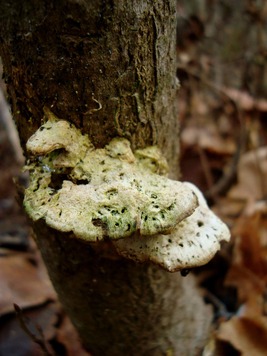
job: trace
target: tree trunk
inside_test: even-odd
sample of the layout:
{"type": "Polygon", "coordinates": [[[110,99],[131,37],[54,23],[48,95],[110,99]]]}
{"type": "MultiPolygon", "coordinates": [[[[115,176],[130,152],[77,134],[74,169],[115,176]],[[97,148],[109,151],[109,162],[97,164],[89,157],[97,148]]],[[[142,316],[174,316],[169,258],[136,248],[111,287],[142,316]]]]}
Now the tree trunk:
{"type": "MultiPolygon", "coordinates": [[[[23,149],[31,135],[41,126],[45,107],[61,119],[67,120],[86,133],[96,148],[104,147],[114,137],[126,137],[134,149],[157,145],[163,152],[169,164],[171,177],[178,178],[178,157],[179,145],[176,103],[175,16],[175,1],[107,1],[87,1],[70,0],[66,1],[1,1],[0,51],[4,66],[5,77],[13,111],[23,149]]],[[[204,305],[191,277],[184,279],[179,275],[166,272],[153,265],[136,263],[120,258],[111,250],[106,254],[108,243],[96,253],[96,249],[75,238],[72,234],[57,232],[40,221],[34,224],[37,243],[41,251],[51,279],[62,303],[79,332],[84,345],[95,355],[165,355],[169,353],[175,355],[196,355],[207,337],[211,316],[204,305]]]]}

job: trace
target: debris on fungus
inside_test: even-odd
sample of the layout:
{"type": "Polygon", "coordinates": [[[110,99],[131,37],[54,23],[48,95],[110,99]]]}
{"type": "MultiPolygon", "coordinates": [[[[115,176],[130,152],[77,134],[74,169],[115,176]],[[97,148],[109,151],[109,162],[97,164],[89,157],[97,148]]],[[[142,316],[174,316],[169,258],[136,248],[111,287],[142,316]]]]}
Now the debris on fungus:
{"type": "Polygon", "coordinates": [[[80,131],[67,121],[57,119],[55,116],[46,112],[47,122],[27,141],[27,149],[32,158],[26,167],[30,173],[30,183],[25,192],[24,205],[27,212],[34,221],[43,219],[48,226],[63,232],[72,232],[79,238],[92,243],[108,238],[114,245],[119,255],[140,262],[150,261],[170,271],[185,270],[208,262],[220,247],[220,241],[229,239],[229,230],[209,209],[200,191],[193,184],[171,180],[166,177],[168,166],[158,147],[149,147],[132,152],[129,140],[122,138],[114,138],[108,145],[101,149],[95,149],[87,135],[83,135],[80,131]]]}

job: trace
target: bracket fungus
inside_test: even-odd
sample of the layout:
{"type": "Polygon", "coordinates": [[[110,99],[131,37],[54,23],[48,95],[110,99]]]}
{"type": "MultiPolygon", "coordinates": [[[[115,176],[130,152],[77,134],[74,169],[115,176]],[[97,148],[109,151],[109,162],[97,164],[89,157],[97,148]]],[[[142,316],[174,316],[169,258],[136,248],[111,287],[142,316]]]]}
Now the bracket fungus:
{"type": "Polygon", "coordinates": [[[220,242],[225,239],[227,242],[230,238],[230,234],[226,225],[209,209],[205,200],[202,194],[197,187],[190,183],[185,182],[184,185],[191,189],[197,196],[199,205],[191,215],[179,222],[169,234],[158,234],[151,236],[140,237],[136,236],[130,238],[118,240],[114,244],[119,254],[130,259],[140,262],[151,261],[171,272],[180,270],[184,270],[203,265],[210,261],[211,259],[220,248],[220,242]]]}
{"type": "Polygon", "coordinates": [[[203,264],[209,261],[220,247],[219,241],[229,239],[229,232],[226,226],[209,210],[201,193],[192,184],[171,180],[166,177],[168,166],[158,147],[150,147],[132,152],[129,141],[123,138],[114,138],[108,145],[101,149],[95,149],[87,136],[83,134],[69,122],[58,119],[51,114],[46,114],[48,121],[27,141],[27,148],[32,158],[26,167],[30,173],[30,183],[25,192],[24,205],[27,212],[34,221],[43,219],[48,226],[63,232],[73,232],[76,237],[91,243],[107,239],[112,242],[119,255],[141,262],[151,261],[170,271],[174,271],[203,264]]]}

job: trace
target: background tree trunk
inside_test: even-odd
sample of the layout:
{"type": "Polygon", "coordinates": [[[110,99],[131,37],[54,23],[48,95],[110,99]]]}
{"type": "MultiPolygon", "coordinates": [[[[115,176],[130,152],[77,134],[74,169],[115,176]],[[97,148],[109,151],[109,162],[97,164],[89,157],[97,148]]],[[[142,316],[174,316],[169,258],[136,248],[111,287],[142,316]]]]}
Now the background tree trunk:
{"type": "MultiPolygon", "coordinates": [[[[41,125],[45,106],[61,119],[69,120],[88,135],[96,147],[104,147],[113,137],[120,136],[129,139],[134,149],[156,144],[161,148],[170,165],[171,177],[178,178],[178,127],[176,107],[175,14],[175,1],[104,1],[23,1],[1,2],[0,48],[11,105],[23,148],[29,138],[41,125]]],[[[38,222],[34,227],[38,244],[59,297],[78,330],[85,345],[95,355],[162,355],[172,351],[176,355],[195,355],[202,346],[208,334],[210,318],[191,277],[184,279],[176,274],[171,274],[151,265],[139,265],[119,258],[112,252],[101,248],[98,254],[92,249],[69,234],[59,233],[38,222]]]]}

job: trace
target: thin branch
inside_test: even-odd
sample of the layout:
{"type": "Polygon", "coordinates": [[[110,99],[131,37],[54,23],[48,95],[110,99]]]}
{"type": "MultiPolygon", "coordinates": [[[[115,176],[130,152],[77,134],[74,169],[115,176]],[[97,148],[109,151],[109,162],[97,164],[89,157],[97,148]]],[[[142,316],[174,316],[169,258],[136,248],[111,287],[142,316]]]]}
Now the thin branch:
{"type": "Polygon", "coordinates": [[[45,356],[56,356],[54,352],[50,350],[45,339],[43,332],[40,326],[36,324],[31,321],[26,317],[23,315],[23,311],[21,309],[17,304],[13,304],[14,306],[15,312],[18,319],[21,327],[24,332],[29,336],[32,341],[40,346],[45,356]],[[31,323],[34,327],[39,335],[40,336],[37,336],[32,332],[30,330],[28,326],[27,327],[27,323],[31,323]]]}

